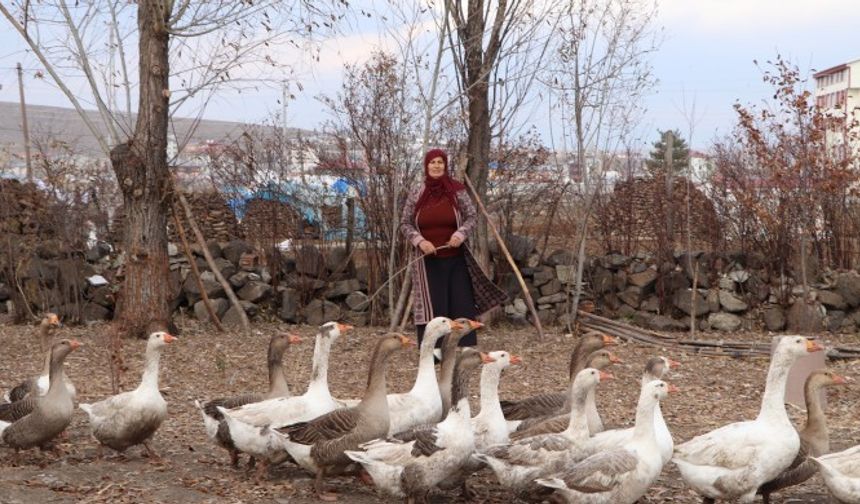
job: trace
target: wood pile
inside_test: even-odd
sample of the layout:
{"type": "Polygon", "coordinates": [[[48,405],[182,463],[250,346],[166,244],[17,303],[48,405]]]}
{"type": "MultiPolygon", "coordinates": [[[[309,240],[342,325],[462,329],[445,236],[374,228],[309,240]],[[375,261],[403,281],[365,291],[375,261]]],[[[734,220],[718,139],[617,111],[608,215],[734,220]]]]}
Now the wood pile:
{"type": "MultiPolygon", "coordinates": [[[[201,231],[206,239],[225,242],[242,238],[240,227],[234,213],[221,194],[215,191],[184,193],[192,209],[193,214],[201,231]]],[[[111,228],[110,241],[116,246],[121,247],[122,242],[125,217],[124,207],[120,206],[115,212],[111,228]]],[[[178,244],[179,238],[174,228],[173,217],[169,215],[167,224],[168,228],[168,241],[178,244]]],[[[182,222],[186,229],[191,229],[182,215],[182,222]]]]}
{"type": "MultiPolygon", "coordinates": [[[[208,240],[215,240],[225,242],[242,238],[238,222],[234,213],[225,200],[223,195],[214,190],[205,192],[193,192],[184,194],[190,205],[196,222],[204,236],[208,240]]],[[[179,242],[171,217],[168,221],[168,240],[175,243],[179,242]]],[[[182,221],[186,229],[191,229],[183,216],[182,221]]]]}
{"type": "Polygon", "coordinates": [[[0,179],[0,233],[13,235],[19,239],[26,238],[33,241],[37,239],[53,238],[56,234],[55,221],[51,216],[49,200],[46,195],[33,184],[24,184],[14,179],[0,179]]]}
{"type": "MultiPolygon", "coordinates": [[[[694,340],[688,339],[679,334],[668,334],[644,329],[583,311],[578,311],[581,326],[589,330],[594,330],[629,341],[656,347],[673,348],[684,352],[710,356],[746,357],[761,356],[771,356],[771,344],[762,342],[738,341],[730,341],[722,340],[716,341],[694,340]]],[[[835,346],[828,349],[827,356],[832,359],[855,359],[860,358],[860,348],[856,348],[844,346],[835,346]]]]}
{"type": "Polygon", "coordinates": [[[300,215],[288,204],[280,201],[266,200],[256,198],[249,201],[247,205],[245,215],[242,221],[241,227],[247,240],[252,243],[259,244],[270,244],[279,243],[287,239],[297,237],[300,215]]]}
{"type": "MultiPolygon", "coordinates": [[[[617,183],[607,203],[600,206],[595,215],[595,225],[609,242],[621,247],[623,239],[634,243],[661,239],[664,234],[667,205],[666,198],[666,181],[662,176],[651,178],[637,178],[617,183]]],[[[688,186],[690,189],[691,227],[694,243],[715,245],[721,237],[719,220],[713,205],[709,198],[692,184],[688,185],[685,178],[678,177],[674,180],[672,208],[675,216],[675,240],[682,243],[686,238],[686,219],[679,216],[687,216],[686,201],[688,186]]]]}

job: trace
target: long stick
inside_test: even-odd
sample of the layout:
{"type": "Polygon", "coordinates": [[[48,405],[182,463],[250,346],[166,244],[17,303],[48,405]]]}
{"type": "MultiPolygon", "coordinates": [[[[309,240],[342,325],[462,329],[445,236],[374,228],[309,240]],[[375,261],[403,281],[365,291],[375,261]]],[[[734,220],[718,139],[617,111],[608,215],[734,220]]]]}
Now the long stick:
{"type": "Polygon", "coordinates": [[[184,252],[189,261],[196,282],[206,309],[209,315],[211,321],[220,332],[224,332],[225,330],[212,306],[207,293],[205,289],[201,278],[200,273],[187,240],[184,228],[181,222],[175,202],[171,205],[173,212],[173,216],[179,238],[182,244],[184,252]]]}
{"type": "Polygon", "coordinates": [[[512,269],[524,294],[527,305],[532,315],[536,329],[538,330],[539,340],[543,342],[544,336],[542,326],[535,309],[533,301],[523,278],[516,264],[486,209],[483,203],[479,197],[468,175],[464,174],[464,180],[469,187],[487,223],[499,245],[499,247],[512,269]]]}
{"type": "Polygon", "coordinates": [[[183,194],[178,191],[174,191],[184,211],[187,220],[196,238],[197,243],[201,248],[207,263],[216,278],[224,289],[232,305],[238,312],[243,327],[246,331],[250,329],[250,323],[244,310],[229,283],[223,276],[215,264],[204,238],[196,223],[192,213],[191,208],[183,194]]]}

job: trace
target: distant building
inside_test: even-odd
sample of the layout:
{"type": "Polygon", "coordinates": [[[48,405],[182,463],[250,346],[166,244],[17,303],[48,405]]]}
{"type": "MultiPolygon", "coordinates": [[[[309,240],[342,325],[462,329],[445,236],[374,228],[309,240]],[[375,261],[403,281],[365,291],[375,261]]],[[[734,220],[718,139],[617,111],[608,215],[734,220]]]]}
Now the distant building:
{"type": "MultiPolygon", "coordinates": [[[[837,117],[841,115],[845,117],[847,122],[860,124],[860,58],[853,61],[834,66],[814,74],[816,85],[815,91],[816,105],[824,110],[833,112],[837,117]]],[[[835,135],[828,139],[831,145],[840,143],[841,135],[835,135]]],[[[853,147],[856,153],[860,148],[860,141],[855,141],[853,147]]]]}

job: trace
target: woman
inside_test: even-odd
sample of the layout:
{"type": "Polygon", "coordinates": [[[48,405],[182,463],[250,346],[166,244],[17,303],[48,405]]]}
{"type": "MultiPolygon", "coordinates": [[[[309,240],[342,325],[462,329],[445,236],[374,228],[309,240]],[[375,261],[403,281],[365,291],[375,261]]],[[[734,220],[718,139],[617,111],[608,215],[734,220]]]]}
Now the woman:
{"type": "MultiPolygon", "coordinates": [[[[465,243],[477,220],[475,207],[464,186],[449,176],[447,154],[439,148],[427,152],[424,158],[425,183],[407,197],[401,220],[401,230],[413,248],[413,258],[425,254],[424,261],[414,261],[412,268],[413,294],[413,315],[420,347],[426,325],[435,316],[454,318],[465,317],[475,320],[481,314],[505,301],[506,295],[484,275],[465,243]]],[[[475,346],[478,340],[473,331],[460,340],[460,346],[475,346]]]]}

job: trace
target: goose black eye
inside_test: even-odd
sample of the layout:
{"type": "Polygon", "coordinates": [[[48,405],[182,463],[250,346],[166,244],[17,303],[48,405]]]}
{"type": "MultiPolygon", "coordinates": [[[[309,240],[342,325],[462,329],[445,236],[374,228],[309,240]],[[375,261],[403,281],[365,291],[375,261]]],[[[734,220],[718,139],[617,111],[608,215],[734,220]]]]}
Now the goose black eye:
{"type": "Polygon", "coordinates": [[[802,341],[802,340],[798,338],[796,341],[796,342],[801,343],[802,341]]]}

